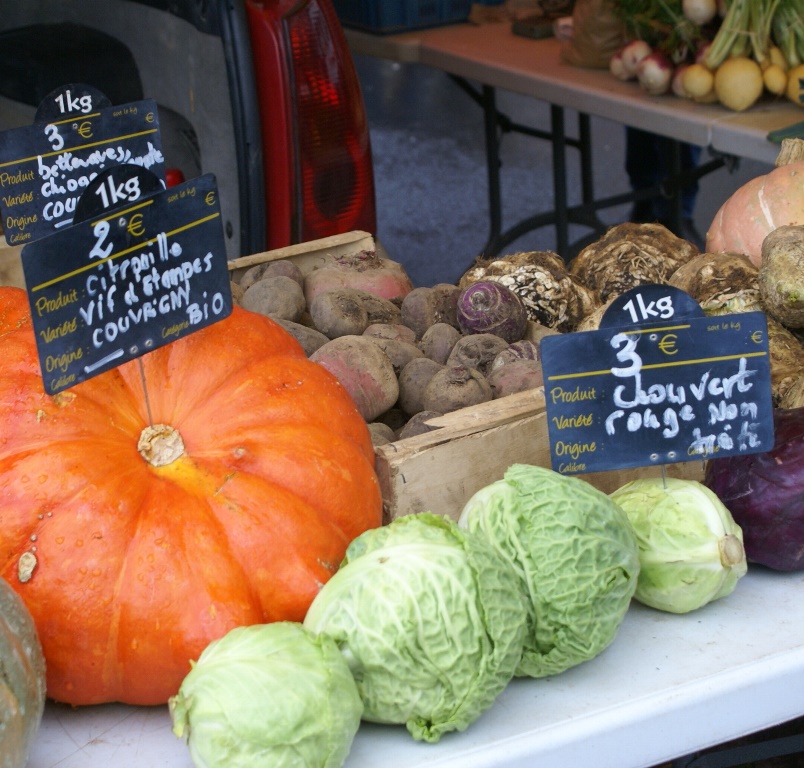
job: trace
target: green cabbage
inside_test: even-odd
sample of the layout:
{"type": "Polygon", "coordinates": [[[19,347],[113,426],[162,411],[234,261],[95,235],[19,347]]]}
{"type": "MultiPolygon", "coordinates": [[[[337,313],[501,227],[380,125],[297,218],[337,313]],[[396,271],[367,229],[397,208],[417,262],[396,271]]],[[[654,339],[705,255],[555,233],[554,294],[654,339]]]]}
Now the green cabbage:
{"type": "Polygon", "coordinates": [[[187,740],[194,765],[198,768],[249,768],[267,766],[274,768],[339,768],[344,763],[361,720],[362,702],[348,667],[334,642],[326,635],[316,636],[294,621],[235,628],[205,649],[169,702],[174,734],[187,740]]]}
{"type": "Polygon", "coordinates": [[[641,568],[635,597],[639,602],[657,609],[675,613],[686,613],[731,593],[747,570],[742,531],[726,507],[714,493],[701,483],[674,478],[649,478],[629,482],[611,494],[611,498],[624,509],[637,535],[641,568]]]}
{"type": "Polygon", "coordinates": [[[510,467],[502,479],[483,488],[470,498],[460,516],[459,525],[469,530],[483,533],[516,570],[530,607],[523,655],[516,673],[520,676],[542,677],[556,674],[596,656],[612,642],[625,615],[636,587],[639,565],[636,539],[626,516],[606,495],[582,479],[561,475],[547,468],[518,464],[510,467]]]}
{"type": "Polygon", "coordinates": [[[342,568],[324,585],[310,607],[303,623],[308,629],[333,637],[348,661],[364,703],[364,720],[386,723],[404,723],[414,739],[435,742],[446,732],[464,729],[492,704],[512,677],[521,654],[526,607],[516,577],[506,562],[481,538],[461,530],[453,521],[428,512],[398,518],[387,526],[364,532],[349,545],[342,568]]]}

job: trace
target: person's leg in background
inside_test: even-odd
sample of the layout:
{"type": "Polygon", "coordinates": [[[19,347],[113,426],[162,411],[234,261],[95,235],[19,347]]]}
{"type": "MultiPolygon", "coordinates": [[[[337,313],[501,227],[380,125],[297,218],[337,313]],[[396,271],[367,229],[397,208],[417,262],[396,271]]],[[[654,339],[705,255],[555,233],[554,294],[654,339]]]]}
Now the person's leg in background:
{"type": "MultiPolygon", "coordinates": [[[[641,130],[626,126],[626,152],[625,165],[632,189],[636,191],[656,186],[668,175],[672,140],[641,130]]],[[[652,222],[657,221],[668,225],[670,220],[670,202],[666,197],[661,196],[636,201],[631,212],[631,222],[652,222]]],[[[693,181],[682,190],[682,216],[681,231],[674,233],[696,244],[699,248],[703,248],[703,239],[694,226],[693,219],[698,190],[698,181],[693,181]]],[[[700,156],[701,148],[685,143],[681,143],[681,170],[697,167],[700,156]]]]}

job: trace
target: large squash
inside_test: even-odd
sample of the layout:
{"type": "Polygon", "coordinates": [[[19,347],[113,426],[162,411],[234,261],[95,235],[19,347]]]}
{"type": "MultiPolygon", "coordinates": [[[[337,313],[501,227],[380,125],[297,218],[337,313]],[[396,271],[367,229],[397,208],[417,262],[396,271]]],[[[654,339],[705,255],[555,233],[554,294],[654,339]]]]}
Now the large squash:
{"type": "Polygon", "coordinates": [[[45,664],[42,649],[33,620],[21,599],[11,588],[4,579],[0,579],[0,768],[23,768],[27,763],[28,756],[42,719],[45,701],[45,664]]]}
{"type": "Polygon", "coordinates": [[[337,568],[351,539],[381,522],[381,495],[373,467],[373,451],[366,424],[340,383],[322,367],[310,361],[293,338],[269,319],[236,308],[229,318],[52,397],[45,395],[24,291],[0,287],[0,573],[22,597],[35,620],[47,662],[48,696],[74,705],[118,701],[135,704],[162,704],[175,692],[204,646],[237,625],[303,618],[309,603],[337,568]]]}
{"type": "Polygon", "coordinates": [[[706,251],[711,253],[730,252],[747,255],[755,266],[760,266],[762,241],[770,232],[784,225],[804,224],[804,141],[789,139],[784,141],[777,163],[777,167],[767,174],[753,178],[735,191],[723,204],[715,215],[706,235],[706,251]]]}

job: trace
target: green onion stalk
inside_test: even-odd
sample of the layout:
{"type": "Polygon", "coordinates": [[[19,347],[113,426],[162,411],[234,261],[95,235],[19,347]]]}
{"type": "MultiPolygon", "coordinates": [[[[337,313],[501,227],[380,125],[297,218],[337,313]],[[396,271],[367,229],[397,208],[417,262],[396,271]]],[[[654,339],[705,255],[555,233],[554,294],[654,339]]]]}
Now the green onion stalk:
{"type": "Polygon", "coordinates": [[[711,70],[717,69],[727,58],[743,56],[751,57],[763,68],[768,64],[771,46],[777,45],[791,64],[790,54],[797,53],[797,29],[802,27],[801,10],[801,0],[730,0],[719,29],[705,55],[704,64],[711,70]],[[784,40],[780,41],[780,33],[784,33],[784,40]]]}
{"type": "Polygon", "coordinates": [[[794,67],[804,62],[804,17],[801,0],[781,0],[774,16],[772,24],[772,33],[774,42],[781,51],[789,67],[794,67]]]}
{"type": "Polygon", "coordinates": [[[645,41],[653,48],[661,51],[677,64],[694,55],[699,46],[704,42],[706,30],[689,20],[683,13],[681,0],[619,0],[615,5],[615,13],[622,22],[628,39],[645,41]]]}

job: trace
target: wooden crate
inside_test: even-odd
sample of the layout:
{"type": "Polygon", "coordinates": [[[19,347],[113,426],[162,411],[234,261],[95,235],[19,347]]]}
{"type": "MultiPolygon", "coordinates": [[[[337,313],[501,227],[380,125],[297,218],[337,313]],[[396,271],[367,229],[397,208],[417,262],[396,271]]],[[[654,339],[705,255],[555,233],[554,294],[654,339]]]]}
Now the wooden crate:
{"type": "Polygon", "coordinates": [[[25,286],[21,260],[21,252],[22,248],[19,246],[12,246],[4,245],[0,247],[0,286],[11,286],[24,288],[25,286]]]}
{"type": "MultiPolygon", "coordinates": [[[[427,433],[378,447],[375,451],[377,472],[382,489],[385,522],[403,515],[426,511],[448,515],[456,521],[465,504],[476,491],[501,478],[510,464],[519,463],[550,467],[551,461],[543,387],[467,408],[429,420],[430,424],[439,428],[427,433]]],[[[635,468],[577,475],[606,493],[610,493],[630,480],[640,477],[661,476],[662,467],[635,468]]],[[[666,476],[700,480],[704,477],[702,461],[665,465],[666,476]]]]}
{"type": "Polygon", "coordinates": [[[356,230],[342,234],[233,259],[228,262],[228,268],[232,279],[238,281],[248,268],[267,262],[281,260],[289,260],[296,264],[304,275],[324,265],[328,258],[339,257],[363,251],[375,251],[376,245],[373,236],[366,232],[356,230]]]}
{"type": "MultiPolygon", "coordinates": [[[[466,502],[479,489],[501,478],[510,464],[521,463],[550,467],[551,461],[543,388],[539,388],[457,411],[431,420],[430,424],[439,428],[427,433],[378,447],[375,451],[377,472],[382,490],[385,522],[403,515],[424,511],[430,511],[457,519],[466,502]]],[[[230,274],[235,281],[250,267],[269,261],[287,259],[297,264],[305,275],[324,264],[328,257],[336,257],[376,248],[374,238],[366,232],[355,231],[344,234],[243,257],[229,262],[230,274]]],[[[579,475],[608,494],[632,478],[661,475],[660,466],[579,475]]],[[[667,476],[701,480],[703,473],[702,462],[690,462],[666,466],[667,476]]]]}

